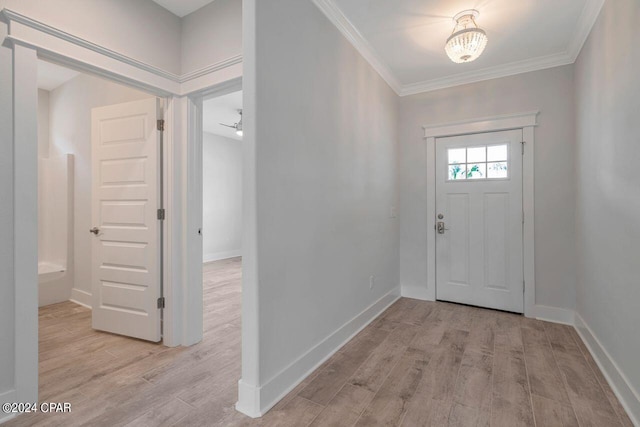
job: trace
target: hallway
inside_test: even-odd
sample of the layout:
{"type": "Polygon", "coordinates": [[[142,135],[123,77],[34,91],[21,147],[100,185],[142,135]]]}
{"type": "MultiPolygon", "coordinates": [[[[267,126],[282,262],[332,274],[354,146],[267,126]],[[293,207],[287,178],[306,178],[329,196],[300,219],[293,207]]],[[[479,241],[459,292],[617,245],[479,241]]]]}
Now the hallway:
{"type": "Polygon", "coordinates": [[[91,330],[91,310],[69,302],[40,309],[40,402],[71,402],[72,413],[55,415],[29,414],[7,423],[11,426],[53,425],[138,426],[176,425],[183,426],[350,426],[354,425],[455,426],[485,425],[498,426],[555,426],[560,419],[564,426],[632,426],[630,421],[575,331],[572,327],[534,320],[507,313],[447,303],[401,299],[314,372],[260,420],[254,420],[234,411],[240,374],[240,298],[241,258],[204,264],[205,333],[203,342],[190,348],[171,348],[91,330]]]}

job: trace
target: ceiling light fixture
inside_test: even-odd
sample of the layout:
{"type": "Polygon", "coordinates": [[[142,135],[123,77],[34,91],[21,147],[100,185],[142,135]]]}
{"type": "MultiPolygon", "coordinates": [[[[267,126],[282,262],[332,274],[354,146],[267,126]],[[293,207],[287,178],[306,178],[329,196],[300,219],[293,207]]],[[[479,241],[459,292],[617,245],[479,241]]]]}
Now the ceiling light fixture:
{"type": "Polygon", "coordinates": [[[453,18],[456,23],[452,32],[445,44],[445,50],[450,59],[456,63],[463,63],[473,61],[479,57],[485,49],[487,42],[487,37],[485,31],[478,27],[475,20],[480,15],[477,10],[472,9],[460,12],[453,18]]]}
{"type": "Polygon", "coordinates": [[[237,135],[242,137],[243,135],[242,113],[242,109],[238,109],[240,110],[237,110],[239,115],[240,115],[240,119],[239,122],[235,123],[234,125],[230,125],[222,123],[219,123],[220,125],[232,128],[236,130],[237,135]]]}

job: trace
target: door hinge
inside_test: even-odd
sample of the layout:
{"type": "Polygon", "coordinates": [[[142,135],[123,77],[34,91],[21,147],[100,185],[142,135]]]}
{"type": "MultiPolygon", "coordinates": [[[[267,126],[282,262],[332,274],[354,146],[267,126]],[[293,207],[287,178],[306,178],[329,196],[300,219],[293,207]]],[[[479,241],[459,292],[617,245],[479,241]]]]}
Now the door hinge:
{"type": "Polygon", "coordinates": [[[157,210],[157,219],[160,220],[165,220],[165,209],[162,208],[157,210]]]}
{"type": "Polygon", "coordinates": [[[157,130],[160,131],[164,131],[165,124],[165,120],[161,119],[158,119],[157,122],[157,130]]]}
{"type": "Polygon", "coordinates": [[[521,141],[522,153],[523,156],[525,153],[525,147],[526,141],[521,141]]]}
{"type": "Polygon", "coordinates": [[[165,307],[165,298],[163,297],[161,297],[157,299],[157,308],[160,309],[164,309],[165,307]]]}

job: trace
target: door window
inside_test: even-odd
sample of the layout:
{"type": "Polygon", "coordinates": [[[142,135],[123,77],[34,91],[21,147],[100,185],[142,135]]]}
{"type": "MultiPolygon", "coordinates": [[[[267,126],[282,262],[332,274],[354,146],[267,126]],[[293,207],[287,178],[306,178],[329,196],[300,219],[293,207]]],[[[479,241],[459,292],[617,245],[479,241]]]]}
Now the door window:
{"type": "Polygon", "coordinates": [[[493,145],[474,146],[459,148],[451,148],[447,150],[448,177],[447,181],[462,181],[496,179],[509,179],[509,148],[508,144],[497,144],[493,145]]]}

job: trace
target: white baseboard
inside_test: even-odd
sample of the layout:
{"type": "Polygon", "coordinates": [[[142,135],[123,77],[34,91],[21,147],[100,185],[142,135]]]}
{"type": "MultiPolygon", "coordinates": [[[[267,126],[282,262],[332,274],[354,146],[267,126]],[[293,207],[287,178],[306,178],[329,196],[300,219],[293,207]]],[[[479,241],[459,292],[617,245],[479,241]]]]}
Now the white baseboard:
{"type": "MultiPolygon", "coordinates": [[[[13,389],[0,393],[0,405],[6,403],[11,403],[16,402],[16,390],[13,389]]],[[[8,421],[13,418],[18,414],[12,413],[7,414],[1,411],[0,410],[0,424],[8,421]]]]}
{"type": "Polygon", "coordinates": [[[242,255],[242,251],[240,249],[236,250],[205,254],[203,256],[203,263],[221,260],[230,258],[239,257],[242,255]]]}
{"type": "Polygon", "coordinates": [[[426,287],[408,286],[401,286],[401,296],[403,297],[427,301],[434,301],[434,298],[426,287]]]}
{"type": "Polygon", "coordinates": [[[260,392],[261,388],[246,383],[241,379],[238,383],[238,401],[235,406],[236,410],[252,418],[258,418],[262,416],[260,400],[260,392]]]}
{"type": "Polygon", "coordinates": [[[254,418],[262,416],[299,384],[309,375],[377,317],[392,304],[400,298],[400,287],[398,286],[390,291],[377,301],[343,325],[322,341],[308,351],[261,386],[257,386],[245,383],[240,379],[239,386],[239,400],[236,405],[236,409],[244,414],[254,418]]]}
{"type": "Polygon", "coordinates": [[[76,288],[72,288],[70,301],[88,308],[91,309],[92,298],[91,294],[85,291],[76,288]]]}
{"type": "MultiPolygon", "coordinates": [[[[573,326],[574,324],[574,310],[541,305],[536,305],[534,311],[534,317],[537,319],[557,323],[565,324],[573,326]]],[[[434,301],[433,297],[427,289],[423,287],[411,286],[401,286],[401,296],[407,298],[429,301],[434,301]]]]}
{"type": "Polygon", "coordinates": [[[535,305],[535,318],[540,320],[569,325],[574,326],[574,311],[570,309],[560,308],[548,306],[540,305],[535,305]]]}
{"type": "Polygon", "coordinates": [[[575,328],[590,352],[592,356],[608,382],[614,393],[628,414],[635,426],[640,426],[640,393],[632,387],[625,375],[600,342],[593,332],[579,314],[575,313],[575,328]]]}

